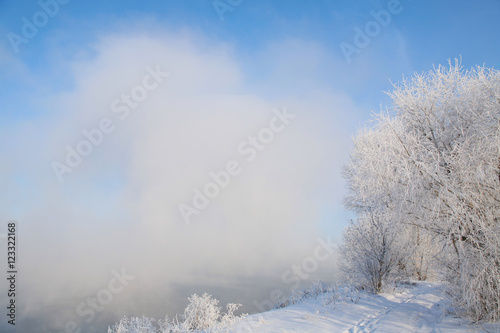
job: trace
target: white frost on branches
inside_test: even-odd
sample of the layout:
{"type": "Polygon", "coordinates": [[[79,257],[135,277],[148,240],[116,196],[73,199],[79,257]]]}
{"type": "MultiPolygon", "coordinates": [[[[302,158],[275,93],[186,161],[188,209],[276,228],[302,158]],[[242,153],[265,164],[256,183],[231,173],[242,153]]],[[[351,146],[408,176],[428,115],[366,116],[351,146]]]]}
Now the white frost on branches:
{"type": "Polygon", "coordinates": [[[163,320],[158,321],[158,328],[154,324],[155,320],[147,317],[124,317],[116,324],[108,329],[108,333],[192,333],[197,332],[210,333],[227,332],[232,324],[246,315],[239,316],[235,316],[234,313],[242,304],[227,303],[227,313],[222,313],[221,309],[218,305],[219,301],[205,292],[201,297],[195,294],[189,297],[189,303],[184,312],[183,319],[181,321],[176,318],[171,320],[167,317],[163,320]]]}
{"type": "MultiPolygon", "coordinates": [[[[368,260],[380,260],[380,256],[389,253],[403,254],[396,269],[408,276],[423,279],[436,272],[450,283],[450,292],[475,320],[494,320],[500,318],[500,97],[500,71],[479,67],[465,72],[457,62],[448,68],[440,67],[402,82],[389,95],[392,99],[393,108],[377,117],[374,126],[361,132],[354,140],[355,146],[349,163],[345,166],[344,175],[349,185],[349,193],[346,199],[346,206],[358,214],[358,219],[346,231],[343,249],[346,275],[373,279],[377,273],[383,282],[388,282],[392,273],[382,274],[392,269],[380,267],[376,270],[365,271],[371,264],[368,260]],[[386,239],[373,230],[370,214],[375,214],[377,222],[384,225],[384,233],[391,242],[388,250],[381,246],[386,239]],[[370,249],[376,253],[365,256],[370,249]]],[[[397,260],[390,254],[390,260],[397,260]]]]}

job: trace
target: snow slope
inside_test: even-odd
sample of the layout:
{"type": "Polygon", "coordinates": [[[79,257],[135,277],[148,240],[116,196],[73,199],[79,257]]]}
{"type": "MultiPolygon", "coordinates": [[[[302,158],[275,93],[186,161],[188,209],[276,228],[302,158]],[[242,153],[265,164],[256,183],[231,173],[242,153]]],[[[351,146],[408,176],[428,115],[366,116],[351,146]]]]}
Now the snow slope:
{"type": "Polygon", "coordinates": [[[338,332],[342,333],[373,332],[398,333],[409,332],[500,332],[500,324],[476,325],[471,325],[463,319],[457,318],[449,313],[449,304],[442,292],[444,285],[420,282],[414,287],[409,286],[406,288],[389,294],[371,295],[365,294],[356,302],[337,303],[329,301],[327,294],[288,307],[246,317],[231,328],[235,332],[274,332],[278,333],[293,332],[338,332]]]}

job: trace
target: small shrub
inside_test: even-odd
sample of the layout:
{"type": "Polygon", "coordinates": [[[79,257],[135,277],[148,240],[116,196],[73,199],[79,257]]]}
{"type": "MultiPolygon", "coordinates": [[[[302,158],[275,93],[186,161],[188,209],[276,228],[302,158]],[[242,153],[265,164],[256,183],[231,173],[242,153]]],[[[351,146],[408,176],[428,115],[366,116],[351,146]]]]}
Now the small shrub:
{"type": "Polygon", "coordinates": [[[194,333],[199,332],[208,333],[227,332],[230,326],[238,320],[246,315],[236,316],[233,314],[242,304],[227,303],[227,313],[222,313],[221,309],[218,305],[219,301],[206,293],[201,296],[194,294],[188,298],[189,303],[184,312],[183,320],[179,320],[177,316],[171,320],[166,316],[164,320],[158,320],[158,329],[154,324],[155,320],[147,317],[123,317],[120,321],[108,329],[108,333],[194,333]]]}
{"type": "Polygon", "coordinates": [[[117,323],[112,327],[108,329],[108,333],[155,333],[157,332],[156,328],[153,324],[155,320],[144,316],[140,317],[131,317],[129,318],[125,316],[117,323]]]}
{"type": "Polygon", "coordinates": [[[209,329],[217,324],[221,316],[221,310],[218,306],[219,301],[211,297],[211,295],[204,293],[201,297],[195,294],[189,297],[189,303],[184,312],[185,321],[184,322],[189,330],[193,331],[209,329]]]}

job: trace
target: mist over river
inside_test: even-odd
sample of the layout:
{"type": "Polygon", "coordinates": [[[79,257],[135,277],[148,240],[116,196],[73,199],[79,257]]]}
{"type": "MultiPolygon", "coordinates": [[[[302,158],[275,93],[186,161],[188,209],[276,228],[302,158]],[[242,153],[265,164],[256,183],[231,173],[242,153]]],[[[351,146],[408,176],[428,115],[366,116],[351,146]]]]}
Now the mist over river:
{"type": "MultiPolygon", "coordinates": [[[[143,315],[157,319],[164,319],[166,314],[172,319],[177,314],[181,316],[188,302],[187,298],[194,293],[200,295],[207,292],[220,301],[219,305],[224,313],[226,303],[239,303],[243,305],[236,314],[245,313],[251,314],[269,310],[273,295],[282,294],[287,297],[291,292],[292,285],[284,282],[279,276],[262,278],[256,277],[220,278],[221,284],[217,285],[212,283],[195,285],[179,284],[170,284],[168,288],[164,288],[160,285],[148,285],[137,279],[130,282],[123,291],[113,296],[111,301],[103,306],[97,300],[105,294],[97,292],[95,294],[81,295],[32,304],[27,308],[24,303],[30,297],[21,292],[18,297],[18,311],[16,327],[18,332],[35,333],[69,333],[78,332],[93,333],[107,332],[107,327],[117,322],[124,316],[139,316],[143,315]]],[[[301,281],[300,288],[309,286],[313,280],[320,279],[326,283],[333,282],[333,275],[328,272],[326,266],[310,275],[310,279],[301,281]]],[[[7,328],[7,324],[2,320],[0,327],[2,331],[7,328]]]]}

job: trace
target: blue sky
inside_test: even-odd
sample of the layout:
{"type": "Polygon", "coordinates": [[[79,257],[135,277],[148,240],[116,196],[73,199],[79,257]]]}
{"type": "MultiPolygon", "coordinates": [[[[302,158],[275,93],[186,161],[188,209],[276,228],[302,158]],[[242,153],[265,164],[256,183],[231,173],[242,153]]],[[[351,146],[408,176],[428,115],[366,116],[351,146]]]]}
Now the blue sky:
{"type": "MultiPolygon", "coordinates": [[[[362,27],[371,20],[370,11],[378,11],[387,7],[388,1],[242,1],[230,11],[224,12],[222,22],[212,1],[157,1],[141,2],[137,1],[105,2],[92,1],[80,2],[72,0],[60,7],[56,16],[51,18],[28,43],[19,45],[19,53],[14,53],[6,34],[10,31],[21,35],[22,17],[30,18],[41,9],[36,1],[2,1],[0,15],[3,59],[2,92],[8,102],[9,97],[27,90],[31,93],[41,89],[32,86],[10,70],[4,59],[13,57],[22,64],[33,79],[44,81],[44,89],[67,89],[71,84],[71,75],[60,68],[60,61],[67,61],[87,52],[86,56],[92,57],[92,51],[89,46],[102,35],[113,32],[131,33],[138,30],[153,32],[158,29],[173,31],[188,30],[202,34],[212,40],[223,41],[233,46],[237,56],[242,58],[242,66],[248,66],[247,75],[255,74],[256,83],[265,78],[265,67],[272,65],[263,60],[258,63],[251,61],[253,57],[270,44],[291,38],[318,43],[324,49],[327,56],[338,57],[342,55],[339,45],[342,41],[351,42],[354,36],[353,27],[362,27]]],[[[499,10],[497,1],[441,1],[437,2],[400,0],[403,12],[392,17],[391,23],[373,40],[373,53],[384,73],[367,71],[349,85],[343,85],[343,79],[329,68],[324,68],[320,78],[333,87],[342,89],[362,99],[368,95],[374,99],[368,99],[370,104],[380,101],[380,91],[388,88],[388,79],[397,80],[404,74],[408,75],[427,70],[435,64],[445,64],[447,59],[462,56],[464,67],[476,65],[498,66],[498,44],[495,32],[500,25],[496,19],[499,10]],[[398,35],[402,40],[406,64],[394,63],[394,39],[398,35]]],[[[21,117],[27,112],[32,112],[33,108],[29,104],[23,112],[14,112],[20,105],[8,103],[10,111],[21,117]]],[[[356,61],[348,66],[343,76],[358,74],[356,61]]]]}
{"type": "MultiPolygon", "coordinates": [[[[178,1],[151,1],[146,3],[137,1],[107,2],[88,1],[84,2],[70,1],[65,5],[60,5],[59,11],[27,45],[21,45],[18,56],[31,70],[42,73],[50,61],[51,47],[64,47],[65,55],[69,57],[102,34],[112,31],[134,31],[134,22],[141,21],[146,25],[150,22],[157,22],[162,28],[175,30],[186,29],[202,33],[211,38],[234,44],[239,52],[247,54],[255,52],[268,43],[291,37],[318,42],[334,55],[340,52],[338,45],[341,41],[350,41],[353,36],[352,27],[361,26],[373,19],[369,11],[384,9],[388,2],[378,1],[308,1],[243,1],[231,11],[225,12],[221,21],[211,1],[182,2],[178,1]]],[[[451,56],[463,55],[465,66],[480,63],[495,65],[495,55],[498,46],[495,42],[495,32],[499,26],[495,18],[498,13],[498,1],[471,2],[467,1],[443,1],[435,2],[402,0],[401,5],[404,9],[402,13],[394,16],[393,21],[376,39],[380,39],[394,31],[400,32],[405,38],[412,67],[416,70],[426,70],[430,65],[446,61],[451,56]]],[[[21,17],[31,18],[40,8],[36,1],[22,2],[2,1],[0,17],[4,34],[8,32],[20,33],[22,25],[21,17]]],[[[12,53],[5,37],[3,43],[7,53],[12,53]]]]}
{"type": "MultiPolygon", "coordinates": [[[[229,280],[239,276],[279,276],[287,267],[312,252],[316,237],[330,235],[339,241],[347,216],[341,205],[345,189],[340,168],[348,159],[352,135],[371,119],[371,115],[390,102],[384,93],[401,79],[448,63],[448,59],[460,58],[464,68],[479,65],[500,67],[500,1],[475,1],[352,1],[306,1],[220,0],[231,9],[219,15],[213,1],[68,1],[58,5],[57,13],[49,17],[37,1],[0,1],[0,183],[4,190],[0,197],[0,220],[17,219],[23,227],[25,271],[38,279],[25,282],[32,292],[33,305],[47,294],[59,296],[75,288],[91,294],[115,266],[126,265],[145,285],[158,283],[196,285],[205,274],[225,276],[229,280]],[[187,226],[178,210],[181,203],[191,204],[194,191],[211,181],[209,172],[222,170],[230,160],[240,161],[243,171],[187,226]],[[74,150],[84,138],[82,131],[96,129],[104,118],[110,119],[115,127],[60,183],[52,163],[64,163],[68,146],[74,150]],[[276,111],[285,109],[297,117],[248,164],[237,147],[269,125],[276,111]],[[115,99],[132,92],[156,66],[170,74],[123,120],[110,107],[115,99]],[[378,26],[378,31],[372,31],[369,44],[347,60],[340,46],[345,43],[355,46],[356,31],[378,26]],[[23,36],[23,26],[35,16],[49,18],[32,37],[23,36]],[[373,13],[386,12],[392,6],[398,9],[385,24],[376,23],[373,13]],[[40,262],[42,256],[58,258],[49,269],[59,277],[54,279],[40,262]],[[84,280],[75,273],[75,261],[79,269],[90,273],[84,280]],[[13,34],[25,39],[26,43],[12,44],[13,34]],[[157,261],[165,261],[177,269],[173,272],[157,261]]],[[[334,259],[323,273],[334,272],[334,259]]],[[[53,7],[55,0],[41,1],[53,7]]]]}

